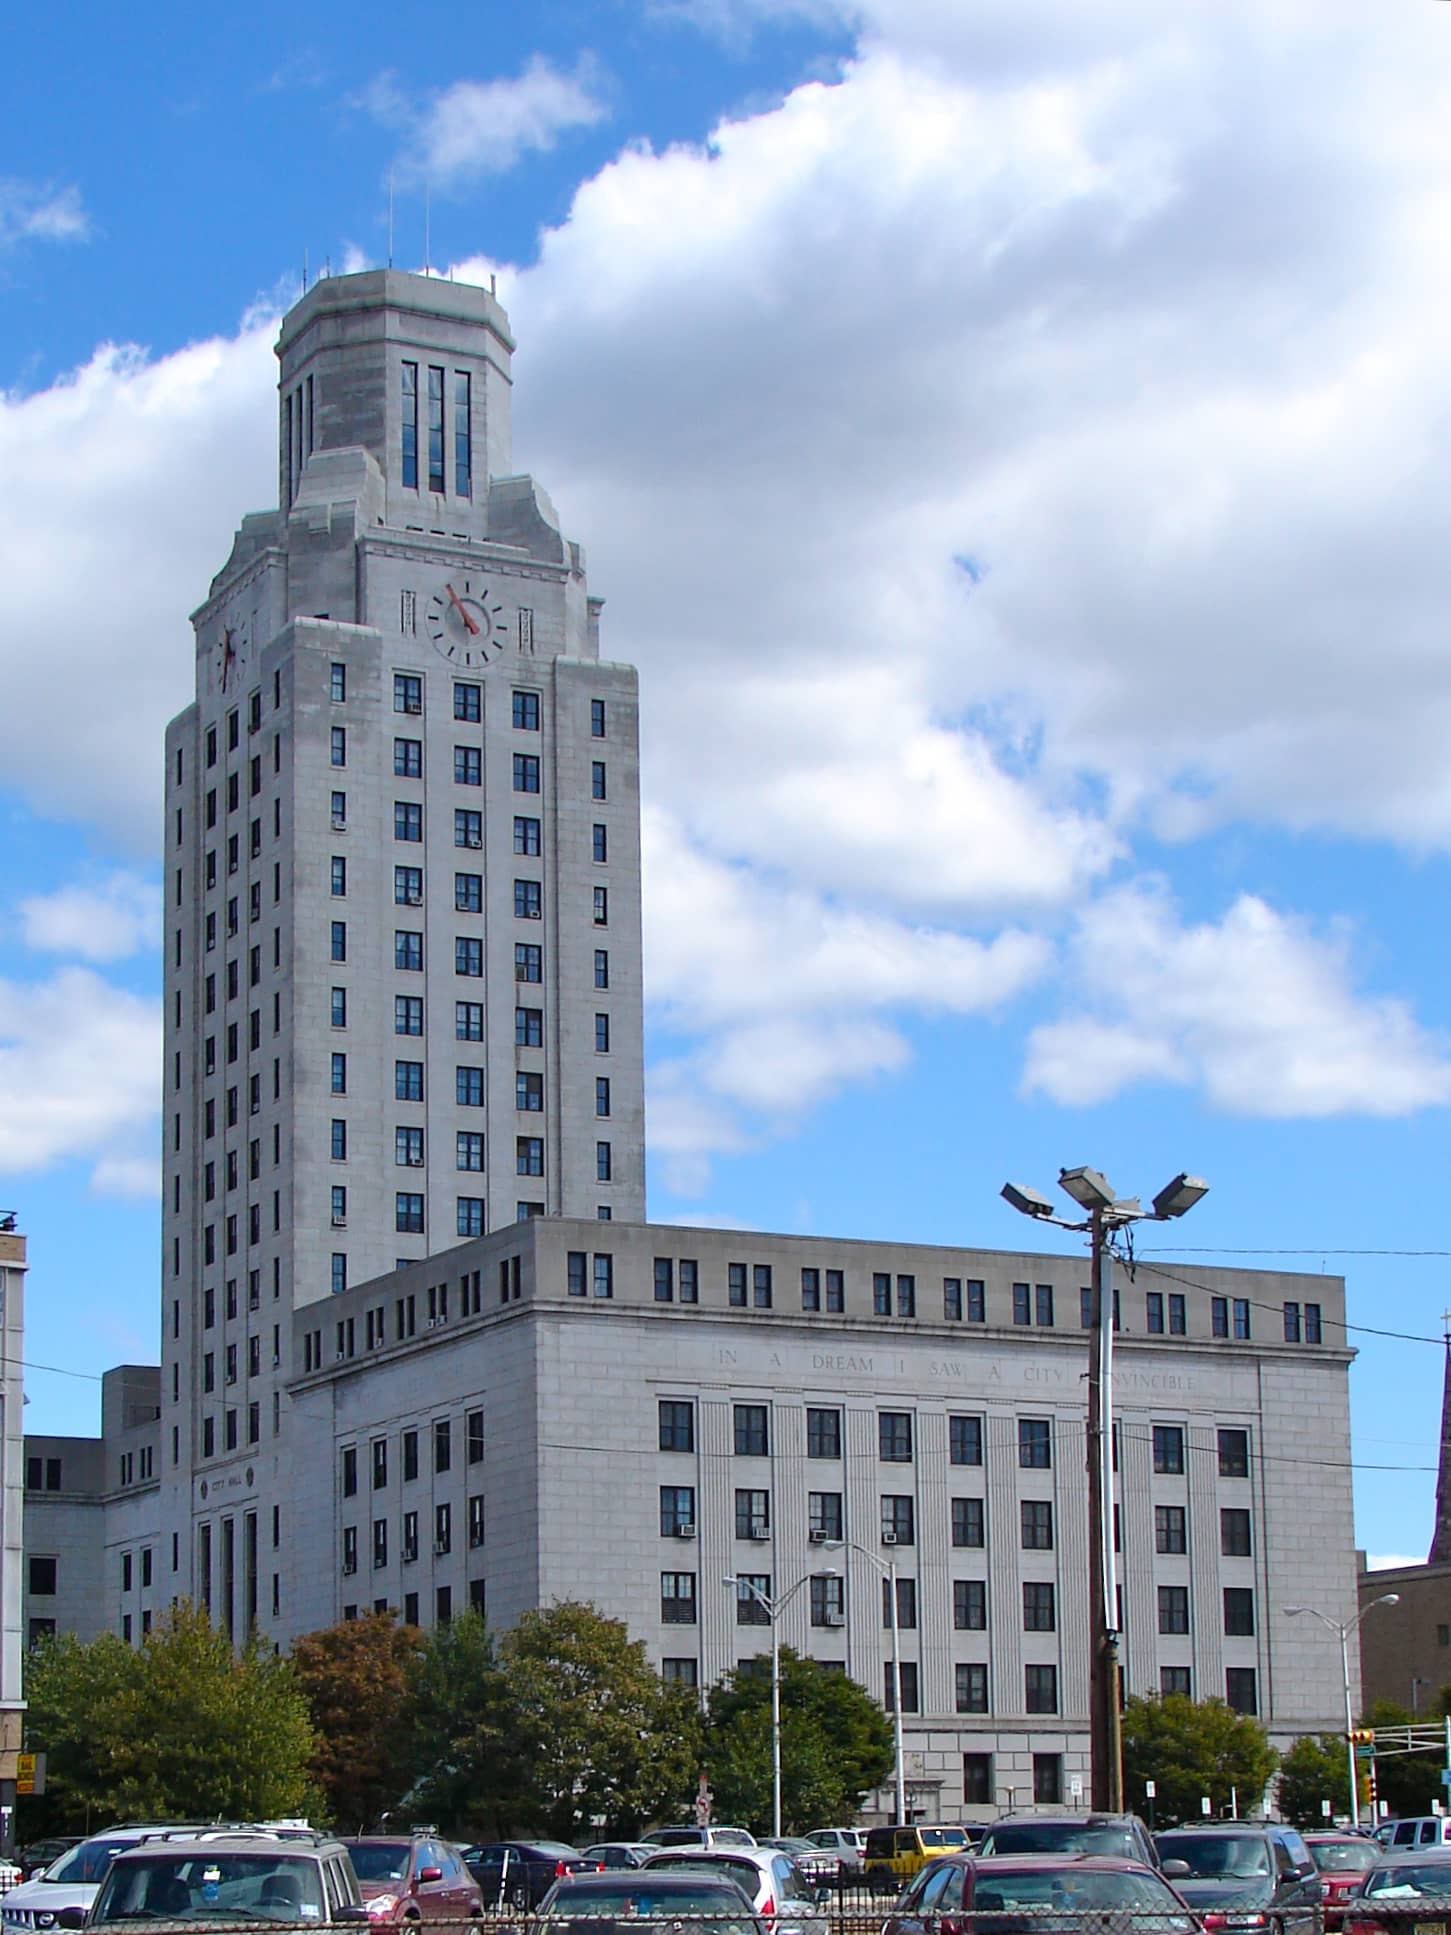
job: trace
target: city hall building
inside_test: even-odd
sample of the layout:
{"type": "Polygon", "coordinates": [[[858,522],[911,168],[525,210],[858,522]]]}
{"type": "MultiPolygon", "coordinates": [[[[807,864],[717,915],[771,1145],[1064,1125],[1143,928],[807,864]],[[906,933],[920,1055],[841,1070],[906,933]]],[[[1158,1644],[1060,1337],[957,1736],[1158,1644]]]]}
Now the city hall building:
{"type": "MultiPolygon", "coordinates": [[[[650,1225],[645,1219],[637,686],[633,668],[601,656],[600,605],[542,487],[510,471],[511,334],[487,290],[377,270],[318,282],[282,323],[277,509],[250,516],[196,614],[196,699],[168,730],[165,781],[165,1025],[161,1362],[107,1378],[102,1441],[34,1440],[27,1463],[27,1629],[111,1627],[136,1641],[173,1597],[190,1594],[238,1639],[255,1627],[276,1640],[378,1607],[428,1628],[472,1604],[501,1626],[554,1599],[583,1598],[625,1621],[666,1675],[701,1688],[769,1644],[749,1581],[779,1606],[780,1637],[891,1700],[890,1596],[895,1591],[910,1798],[926,1816],[1072,1801],[1086,1771],[1089,1639],[1084,1407],[1086,1266],[1060,1257],[650,1225]]],[[[1119,1286],[1118,1537],[1127,1686],[1224,1696],[1284,1737],[1338,1726],[1339,1664],[1283,1607],[1355,1614],[1343,1282],[1337,1278],[1143,1265],[1119,1286]]]]}

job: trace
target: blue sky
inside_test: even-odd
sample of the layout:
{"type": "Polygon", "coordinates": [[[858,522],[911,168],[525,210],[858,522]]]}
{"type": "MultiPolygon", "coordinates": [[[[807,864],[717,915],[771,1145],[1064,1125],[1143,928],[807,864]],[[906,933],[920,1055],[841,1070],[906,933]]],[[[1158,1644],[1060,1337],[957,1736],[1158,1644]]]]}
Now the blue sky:
{"type": "Polygon", "coordinates": [[[161,725],[188,695],[188,620],[243,513],[270,501],[274,324],[303,274],[383,260],[415,266],[433,267],[497,282],[517,332],[516,449],[588,548],[609,653],[640,664],[644,699],[652,1215],[1015,1248],[1025,1234],[997,1189],[1086,1160],[1144,1196],[1182,1167],[1214,1185],[1179,1236],[1207,1261],[1272,1259],[1349,1277],[1359,1540],[1379,1556],[1422,1555],[1429,1539],[1451,1243],[1439,1192],[1451,1091],[1445,900],[1451,814],[1445,206],[1451,187],[1451,9],[1415,0],[1387,15],[1341,0],[592,0],[348,10],[30,9],[8,27],[0,169],[0,853],[0,1195],[32,1236],[30,1425],[92,1429],[101,1367],[155,1352],[156,822],[161,725]]]}

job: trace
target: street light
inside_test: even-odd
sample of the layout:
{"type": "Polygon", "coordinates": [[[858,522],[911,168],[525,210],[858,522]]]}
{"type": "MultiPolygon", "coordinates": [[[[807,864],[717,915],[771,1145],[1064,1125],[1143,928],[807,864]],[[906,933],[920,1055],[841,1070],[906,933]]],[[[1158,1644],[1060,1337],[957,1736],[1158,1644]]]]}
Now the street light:
{"type": "Polygon", "coordinates": [[[1088,1375],[1087,1429],[1091,1623],[1090,1712],[1092,1806],[1098,1812],[1123,1812],[1123,1796],[1117,1584],[1113,1534],[1112,1241],[1115,1233],[1140,1220],[1168,1221],[1187,1213],[1207,1192],[1209,1184],[1182,1171],[1159,1192],[1146,1212],[1137,1198],[1117,1198],[1104,1174],[1082,1166],[1060,1170],[1059,1185],[1087,1215],[1081,1222],[1057,1216],[1051,1199],[1026,1185],[1007,1183],[1000,1193],[1016,1209],[1034,1220],[1090,1235],[1092,1261],[1091,1328],[1093,1342],[1088,1375]]]}
{"type": "Polygon", "coordinates": [[[1283,1608],[1286,1616],[1313,1616],[1339,1637],[1341,1649],[1349,1787],[1349,1824],[1358,1829],[1360,1824],[1360,1811],[1355,1762],[1354,1723],[1348,1641],[1349,1635],[1357,1629],[1370,1611],[1381,1605],[1394,1606],[1400,1602],[1400,1595],[1391,1591],[1370,1601],[1350,1621],[1338,1621],[1314,1607],[1300,1606],[1283,1608]]]}
{"type": "Polygon", "coordinates": [[[900,1637],[896,1557],[886,1560],[856,1540],[830,1539],[822,1542],[827,1549],[849,1548],[867,1560],[888,1581],[893,1687],[894,1774],[897,1825],[907,1825],[905,1788],[900,1637]]]}
{"type": "Polygon", "coordinates": [[[723,1586],[735,1589],[738,1597],[743,1591],[753,1597],[766,1614],[770,1629],[771,1725],[773,1795],[773,1836],[780,1839],[782,1806],[780,1672],[778,1622],[781,1613],[789,1602],[813,1576],[839,1577],[837,1570],[826,1568],[815,1574],[805,1574],[783,1593],[773,1597],[763,1592],[751,1579],[737,1575],[726,1575],[722,1581],[723,1586]]]}

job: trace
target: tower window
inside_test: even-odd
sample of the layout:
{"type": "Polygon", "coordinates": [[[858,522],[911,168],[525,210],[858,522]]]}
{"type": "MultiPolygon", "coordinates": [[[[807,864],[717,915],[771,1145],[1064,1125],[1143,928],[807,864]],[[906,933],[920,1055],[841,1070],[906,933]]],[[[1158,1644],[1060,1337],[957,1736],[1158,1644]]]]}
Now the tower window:
{"type": "Polygon", "coordinates": [[[446,487],[444,453],[444,369],[430,365],[427,376],[429,491],[443,494],[446,487]]]}
{"type": "Polygon", "coordinates": [[[454,371],[454,431],[455,495],[464,498],[471,497],[471,377],[468,372],[454,371]]]}
{"type": "Polygon", "coordinates": [[[418,484],[418,367],[416,362],[404,361],[401,367],[401,430],[402,482],[405,487],[416,489],[418,484]]]}

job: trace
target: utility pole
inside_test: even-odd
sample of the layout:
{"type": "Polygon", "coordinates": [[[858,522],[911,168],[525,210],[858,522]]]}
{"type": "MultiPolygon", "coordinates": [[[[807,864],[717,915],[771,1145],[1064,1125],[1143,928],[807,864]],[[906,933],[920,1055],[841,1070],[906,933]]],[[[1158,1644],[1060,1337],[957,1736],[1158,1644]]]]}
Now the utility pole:
{"type": "Polygon", "coordinates": [[[1114,1318],[1111,1245],[1114,1234],[1139,1221],[1175,1221],[1207,1194],[1208,1184],[1182,1171],[1154,1197],[1152,1209],[1145,1212],[1137,1198],[1118,1199],[1106,1178],[1093,1168],[1061,1169],[1059,1184],[1087,1215],[1083,1221],[1060,1218],[1051,1199],[1027,1186],[1008,1183],[1000,1193],[1015,1209],[1036,1220],[1089,1235],[1092,1256],[1091,1347],[1087,1384],[1087,1463],[1089,1582],[1091,1609],[1090,1704],[1089,1719],[1092,1806],[1095,1812],[1122,1812],[1124,1807],[1120,1697],[1120,1629],[1114,1536],[1113,1475],[1114,1418],[1112,1377],[1114,1318]]]}

